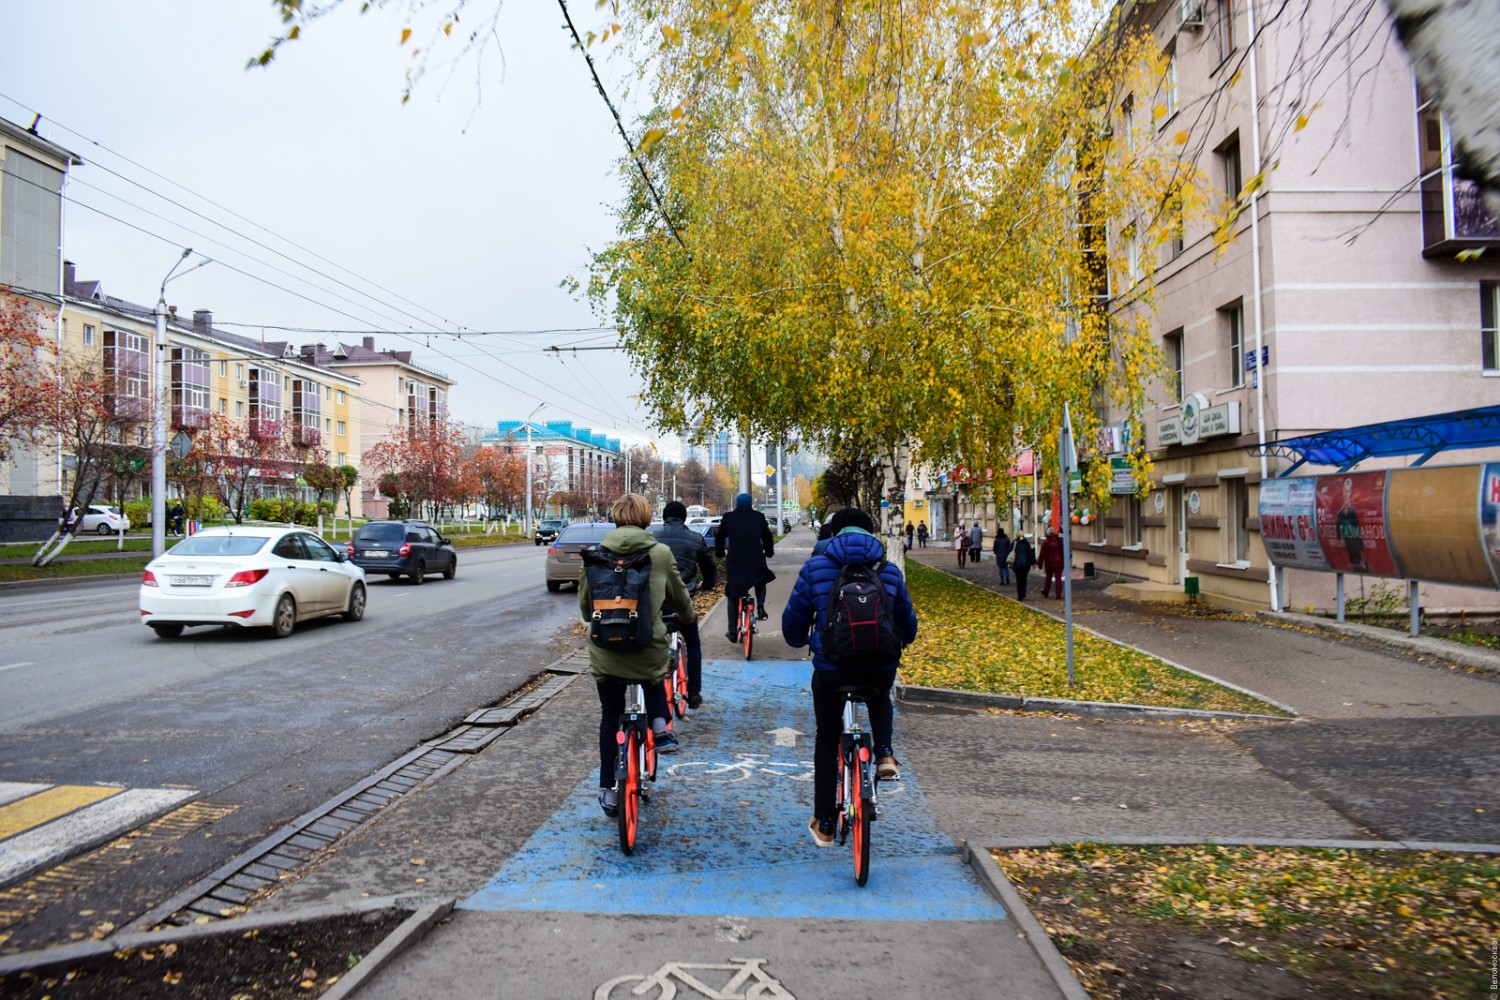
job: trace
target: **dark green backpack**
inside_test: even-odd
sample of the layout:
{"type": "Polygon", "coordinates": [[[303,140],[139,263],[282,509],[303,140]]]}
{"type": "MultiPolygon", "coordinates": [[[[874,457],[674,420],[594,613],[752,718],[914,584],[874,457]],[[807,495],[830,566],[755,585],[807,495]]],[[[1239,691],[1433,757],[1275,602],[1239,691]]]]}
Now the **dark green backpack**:
{"type": "Polygon", "coordinates": [[[588,586],[590,607],[589,620],[589,640],[600,649],[624,652],[638,651],[649,647],[652,641],[654,616],[650,601],[651,546],[627,555],[616,554],[601,546],[589,546],[580,552],[588,586]]]}

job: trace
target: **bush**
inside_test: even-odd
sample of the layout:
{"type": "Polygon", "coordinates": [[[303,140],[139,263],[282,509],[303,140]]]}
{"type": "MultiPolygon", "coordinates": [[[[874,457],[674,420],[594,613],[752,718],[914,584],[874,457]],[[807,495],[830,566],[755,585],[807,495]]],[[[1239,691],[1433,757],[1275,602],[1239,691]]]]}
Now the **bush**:
{"type": "Polygon", "coordinates": [[[227,510],[217,497],[211,496],[202,496],[194,498],[189,498],[184,505],[187,511],[187,517],[204,522],[219,521],[226,516],[227,510]]]}
{"type": "MultiPolygon", "coordinates": [[[[305,526],[313,526],[317,524],[319,506],[312,503],[301,502],[287,498],[257,498],[248,505],[247,516],[252,519],[287,524],[294,523],[305,526]]],[[[325,516],[331,515],[336,505],[330,501],[322,501],[321,509],[325,516]]]]}
{"type": "Polygon", "coordinates": [[[132,530],[142,530],[150,526],[151,520],[151,499],[138,500],[128,501],[122,506],[122,511],[130,522],[132,530]]]}

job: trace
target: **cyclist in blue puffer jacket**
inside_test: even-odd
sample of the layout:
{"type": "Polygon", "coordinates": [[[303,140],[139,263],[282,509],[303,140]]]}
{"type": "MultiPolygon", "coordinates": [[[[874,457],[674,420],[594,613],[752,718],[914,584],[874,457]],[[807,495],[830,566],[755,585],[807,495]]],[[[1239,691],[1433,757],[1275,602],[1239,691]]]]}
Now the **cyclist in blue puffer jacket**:
{"type": "Polygon", "coordinates": [[[837,667],[822,657],[820,634],[824,625],[828,602],[842,567],[853,562],[880,567],[880,578],[892,600],[893,624],[904,648],[917,636],[918,622],[900,569],[884,561],[885,548],[874,534],[874,526],[868,515],[856,508],[844,508],[830,519],[831,536],[802,567],[781,621],[784,639],[792,648],[810,645],[814,670],[811,684],[816,724],[814,752],[814,814],[808,828],[818,847],[833,846],[836,826],[836,758],[842,727],[842,700],[835,692],[841,686],[867,686],[882,692],[867,705],[876,752],[878,776],[884,780],[896,777],[898,762],[892,753],[893,713],[890,696],[900,659],[879,670],[851,670],[837,667]]]}

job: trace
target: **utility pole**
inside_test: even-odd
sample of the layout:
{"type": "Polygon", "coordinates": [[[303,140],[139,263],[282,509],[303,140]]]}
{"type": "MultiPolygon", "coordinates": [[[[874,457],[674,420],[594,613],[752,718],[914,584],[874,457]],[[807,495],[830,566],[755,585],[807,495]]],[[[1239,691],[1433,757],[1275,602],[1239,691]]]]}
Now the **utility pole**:
{"type": "Polygon", "coordinates": [[[162,556],[165,550],[166,436],[168,396],[166,386],[166,352],[168,348],[166,328],[168,309],[165,299],[165,287],[182,263],[193,251],[187,247],[161,282],[159,299],[155,309],[155,328],[152,382],[152,463],[151,470],[152,498],[151,533],[153,558],[162,556]]]}
{"type": "Polygon", "coordinates": [[[532,419],[546,404],[541,402],[526,418],[526,492],[524,512],[524,533],[527,538],[533,537],[532,513],[533,501],[533,470],[534,456],[532,450],[532,419]]]}

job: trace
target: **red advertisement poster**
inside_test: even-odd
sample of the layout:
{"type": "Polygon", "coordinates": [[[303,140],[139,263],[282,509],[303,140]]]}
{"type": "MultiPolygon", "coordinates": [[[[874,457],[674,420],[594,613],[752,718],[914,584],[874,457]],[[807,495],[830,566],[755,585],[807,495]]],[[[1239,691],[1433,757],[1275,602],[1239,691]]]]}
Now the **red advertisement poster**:
{"type": "Polygon", "coordinates": [[[1401,575],[1388,542],[1386,522],[1386,471],[1320,476],[1317,480],[1316,504],[1318,539],[1331,570],[1397,578],[1401,575]]]}

